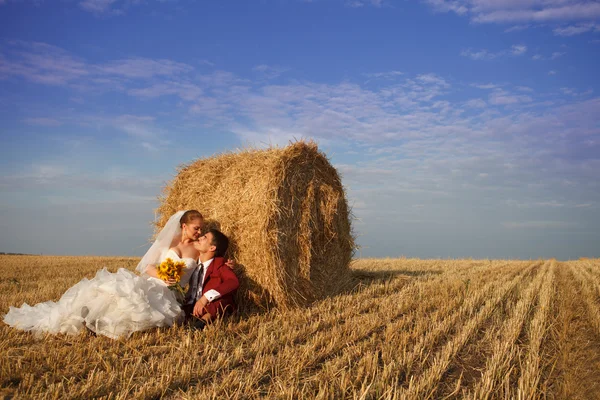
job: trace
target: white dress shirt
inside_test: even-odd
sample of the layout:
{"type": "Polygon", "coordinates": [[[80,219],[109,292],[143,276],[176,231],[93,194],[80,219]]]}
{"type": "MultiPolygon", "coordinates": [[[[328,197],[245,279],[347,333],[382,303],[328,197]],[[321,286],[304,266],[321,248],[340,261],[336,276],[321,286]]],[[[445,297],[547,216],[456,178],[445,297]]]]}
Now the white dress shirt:
{"type": "MultiPolygon", "coordinates": [[[[200,265],[204,265],[203,271],[200,271],[200,280],[198,285],[197,300],[202,296],[202,292],[204,280],[208,269],[214,258],[200,263],[199,264],[198,268],[200,268],[200,265]]],[[[209,303],[221,297],[220,293],[213,289],[210,289],[203,295],[208,299],[209,303]]]]}

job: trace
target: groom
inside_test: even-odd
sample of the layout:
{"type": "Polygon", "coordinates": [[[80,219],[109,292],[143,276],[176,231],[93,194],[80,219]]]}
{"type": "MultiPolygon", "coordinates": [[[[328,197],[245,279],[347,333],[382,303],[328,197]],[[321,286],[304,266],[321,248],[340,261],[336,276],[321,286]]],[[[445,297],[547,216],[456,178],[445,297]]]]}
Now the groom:
{"type": "Polygon", "coordinates": [[[184,300],[183,307],[187,319],[193,327],[199,330],[203,329],[205,325],[217,317],[232,313],[235,309],[234,295],[239,285],[238,279],[234,272],[226,265],[224,256],[229,244],[228,238],[221,232],[215,229],[210,229],[207,233],[199,238],[195,245],[200,254],[199,259],[199,265],[193,273],[190,279],[189,288],[184,300]]]}

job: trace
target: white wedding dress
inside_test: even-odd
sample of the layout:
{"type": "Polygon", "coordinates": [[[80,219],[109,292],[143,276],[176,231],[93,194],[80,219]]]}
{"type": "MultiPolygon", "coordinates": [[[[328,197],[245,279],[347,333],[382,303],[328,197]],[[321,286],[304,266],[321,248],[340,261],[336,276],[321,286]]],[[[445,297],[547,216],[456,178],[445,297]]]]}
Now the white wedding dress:
{"type": "MultiPolygon", "coordinates": [[[[135,332],[157,327],[170,326],[182,316],[182,311],[173,291],[162,280],[143,274],[141,276],[122,268],[113,274],[105,268],[96,273],[95,277],[91,279],[84,278],[65,292],[57,302],[49,301],[30,306],[24,303],[20,308],[11,307],[3,319],[5,323],[17,329],[36,333],[67,334],[76,334],[87,328],[99,335],[103,335],[112,338],[126,337],[135,332]]],[[[198,263],[192,258],[181,258],[172,250],[168,250],[163,258],[170,258],[176,261],[184,260],[186,266],[179,284],[184,288],[198,263]]]]}

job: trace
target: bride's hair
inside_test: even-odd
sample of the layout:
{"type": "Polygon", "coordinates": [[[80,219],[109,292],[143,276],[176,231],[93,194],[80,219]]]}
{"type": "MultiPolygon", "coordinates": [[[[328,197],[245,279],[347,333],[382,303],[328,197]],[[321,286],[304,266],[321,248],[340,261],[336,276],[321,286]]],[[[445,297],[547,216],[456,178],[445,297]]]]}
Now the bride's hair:
{"type": "Polygon", "coordinates": [[[192,221],[198,219],[202,220],[203,218],[202,214],[199,211],[195,210],[187,210],[182,216],[179,221],[181,226],[184,224],[188,224],[192,221]]]}

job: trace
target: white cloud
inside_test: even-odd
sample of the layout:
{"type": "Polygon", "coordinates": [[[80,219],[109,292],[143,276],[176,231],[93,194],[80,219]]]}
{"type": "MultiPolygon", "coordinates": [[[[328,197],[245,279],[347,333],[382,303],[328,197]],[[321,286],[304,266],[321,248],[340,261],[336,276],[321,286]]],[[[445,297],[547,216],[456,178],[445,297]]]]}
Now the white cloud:
{"type": "MultiPolygon", "coordinates": [[[[78,4],[81,9],[85,11],[104,16],[107,15],[124,15],[127,9],[130,7],[149,3],[144,1],[136,0],[78,0],[78,4]]],[[[162,2],[166,0],[158,0],[162,2]]]]}
{"type": "Polygon", "coordinates": [[[17,76],[22,77],[33,82],[51,85],[63,85],[89,75],[88,67],[84,61],[72,55],[66,51],[58,47],[39,42],[9,41],[6,46],[1,47],[2,53],[0,53],[0,77],[17,76]]]}
{"type": "Polygon", "coordinates": [[[528,29],[531,26],[529,25],[515,25],[509,28],[508,28],[504,31],[505,33],[516,32],[528,29]]]}
{"type": "Polygon", "coordinates": [[[533,92],[535,91],[531,88],[526,86],[517,86],[516,89],[523,92],[533,92]]]}
{"type": "Polygon", "coordinates": [[[527,103],[532,101],[532,97],[525,95],[515,95],[508,92],[504,90],[494,90],[489,96],[489,100],[491,104],[498,105],[508,105],[522,103],[527,103]]]}
{"type": "Polygon", "coordinates": [[[503,226],[508,229],[540,229],[563,228],[572,228],[577,226],[574,222],[556,221],[547,221],[518,221],[504,222],[503,226]]]}
{"type": "Polygon", "coordinates": [[[369,78],[378,79],[393,79],[397,78],[402,75],[403,75],[403,72],[394,70],[391,71],[371,73],[363,74],[369,78]]]}
{"type": "Polygon", "coordinates": [[[80,7],[86,11],[97,13],[103,13],[109,11],[111,7],[117,0],[84,0],[79,3],[80,7]]]}
{"type": "Polygon", "coordinates": [[[576,97],[580,97],[587,96],[593,93],[593,89],[586,90],[588,91],[581,92],[573,88],[565,87],[561,87],[560,90],[563,94],[570,96],[576,97]]]}
{"type": "Polygon", "coordinates": [[[136,138],[141,139],[147,139],[154,138],[157,134],[151,130],[149,126],[155,119],[155,117],[149,116],[121,115],[115,119],[114,126],[125,132],[129,135],[136,138]]]}
{"type": "Polygon", "coordinates": [[[547,57],[541,54],[534,54],[536,55],[532,56],[532,60],[537,61],[550,59],[551,60],[555,60],[566,55],[566,52],[554,52],[548,57],[547,57]]]}
{"type": "Polygon", "coordinates": [[[130,137],[133,145],[150,152],[156,152],[169,146],[171,142],[167,139],[168,133],[156,123],[156,117],[152,116],[143,116],[124,114],[113,119],[109,118],[100,122],[117,129],[130,137]]]}
{"type": "Polygon", "coordinates": [[[477,88],[486,90],[499,88],[499,86],[495,84],[489,83],[487,84],[472,84],[472,86],[477,88]]]}
{"type": "Polygon", "coordinates": [[[31,178],[38,181],[46,180],[50,180],[64,177],[66,171],[66,167],[62,166],[54,165],[33,165],[31,168],[31,172],[29,176],[31,178]]]}
{"type": "Polygon", "coordinates": [[[467,57],[470,58],[474,60],[490,60],[495,58],[499,56],[499,53],[492,53],[485,49],[475,51],[470,49],[469,49],[461,51],[461,56],[467,57]]]}
{"type": "MultiPolygon", "coordinates": [[[[61,48],[43,43],[19,41],[11,41],[0,48],[0,79],[15,76],[20,77],[32,82],[60,86],[69,86],[84,91],[91,91],[124,90],[133,81],[150,81],[155,78],[168,77],[178,77],[193,72],[194,68],[186,64],[163,59],[131,58],[113,61],[103,64],[93,64],[75,56],[61,48]]],[[[194,98],[202,92],[191,83],[178,80],[170,82],[165,82],[147,87],[130,89],[131,94],[143,97],[155,97],[157,92],[167,92],[171,94],[177,94],[183,98],[194,98]]]]}
{"type": "Polygon", "coordinates": [[[486,49],[476,50],[468,49],[460,51],[461,56],[467,57],[473,60],[490,60],[501,57],[506,56],[519,56],[525,54],[527,51],[527,46],[523,45],[513,45],[511,49],[498,51],[499,52],[492,52],[486,49]]]}
{"type": "Polygon", "coordinates": [[[196,79],[205,86],[212,89],[216,88],[229,87],[233,85],[244,85],[249,83],[249,80],[242,79],[230,72],[221,70],[217,70],[207,74],[202,74],[196,79]]]}
{"type": "Polygon", "coordinates": [[[467,2],[452,0],[453,1],[443,0],[425,0],[425,2],[432,6],[436,10],[442,12],[454,12],[459,15],[465,15],[469,13],[469,7],[467,2]]]}
{"type": "Polygon", "coordinates": [[[531,21],[536,22],[544,22],[574,20],[582,20],[600,17],[600,4],[588,3],[582,2],[578,4],[571,4],[567,6],[557,7],[549,7],[539,10],[534,9],[502,10],[486,12],[477,14],[473,19],[474,22],[492,22],[503,23],[531,21]]]}
{"type": "MultiPolygon", "coordinates": [[[[80,128],[91,129],[101,132],[120,133],[124,135],[119,139],[119,143],[147,151],[153,151],[166,148],[172,144],[168,138],[173,132],[161,127],[157,120],[157,116],[143,115],[124,114],[113,116],[81,115],[61,122],[77,126],[80,128]]],[[[61,138],[60,141],[64,143],[66,139],[61,138]]]]}
{"type": "Polygon", "coordinates": [[[128,94],[137,97],[150,99],[160,97],[162,96],[175,95],[185,100],[190,101],[197,99],[202,95],[203,91],[199,86],[191,82],[177,81],[167,81],[153,84],[147,87],[130,89],[128,90],[128,94]]]}
{"type": "Polygon", "coordinates": [[[141,146],[146,150],[150,152],[158,152],[159,150],[159,148],[155,145],[149,142],[141,142],[141,146]]]}
{"type": "Polygon", "coordinates": [[[253,71],[257,72],[263,75],[267,79],[275,79],[290,69],[282,67],[276,66],[271,66],[264,64],[254,66],[253,71]]]}
{"type": "Polygon", "coordinates": [[[524,54],[527,50],[527,46],[523,45],[513,45],[511,49],[512,54],[515,55],[520,55],[524,54]]]}
{"type": "Polygon", "coordinates": [[[465,106],[469,108],[485,108],[487,107],[487,103],[484,100],[480,99],[471,99],[465,103],[465,106]]]}
{"type": "Polygon", "coordinates": [[[531,23],[558,23],[584,21],[594,21],[600,18],[600,4],[594,1],[580,0],[525,0],[521,1],[509,0],[423,0],[435,10],[441,12],[453,12],[462,16],[469,16],[472,22],[483,23],[496,23],[517,24],[517,26],[526,26],[531,23]]]}
{"type": "Polygon", "coordinates": [[[553,201],[548,201],[538,202],[535,204],[537,208],[538,207],[549,207],[556,208],[565,207],[565,204],[560,202],[555,201],[557,200],[551,200],[553,201]]]}
{"type": "Polygon", "coordinates": [[[424,74],[418,75],[416,79],[421,82],[425,84],[432,84],[438,86],[442,88],[447,88],[451,86],[446,82],[446,80],[435,74],[429,74],[424,74]]]}
{"type": "MultiPolygon", "coordinates": [[[[151,176],[145,172],[141,175],[137,172],[117,168],[112,165],[100,173],[83,169],[71,160],[58,164],[34,164],[27,167],[21,172],[13,174],[4,174],[0,179],[0,188],[27,192],[47,189],[58,190],[70,190],[81,191],[78,196],[90,196],[90,190],[98,192],[113,192],[120,193],[120,199],[128,198],[132,199],[153,198],[159,192],[161,184],[165,180],[166,176],[151,176]]],[[[90,200],[90,197],[80,197],[80,200],[90,200]]],[[[64,200],[57,199],[61,204],[64,200]]],[[[71,197],[71,201],[76,199],[71,197]]]]}
{"type": "Polygon", "coordinates": [[[127,78],[150,78],[156,76],[169,76],[191,72],[194,68],[186,64],[162,59],[156,60],[144,58],[128,58],[130,59],[116,60],[96,67],[104,74],[120,76],[127,78]]]}
{"type": "Polygon", "coordinates": [[[381,7],[385,4],[383,0],[352,0],[345,2],[346,6],[354,8],[358,8],[366,6],[381,7]]]}
{"type": "Polygon", "coordinates": [[[193,114],[206,116],[212,120],[221,122],[222,123],[232,122],[234,120],[228,114],[233,105],[218,98],[203,96],[195,101],[188,110],[193,114]]]}
{"type": "Polygon", "coordinates": [[[548,73],[548,75],[556,75],[557,73],[557,71],[555,70],[550,70],[548,73]]]}
{"type": "Polygon", "coordinates": [[[578,35],[584,33],[593,31],[596,32],[600,31],[600,25],[593,23],[582,23],[580,24],[572,25],[564,27],[559,27],[554,29],[554,33],[559,36],[571,36],[578,35]]]}

